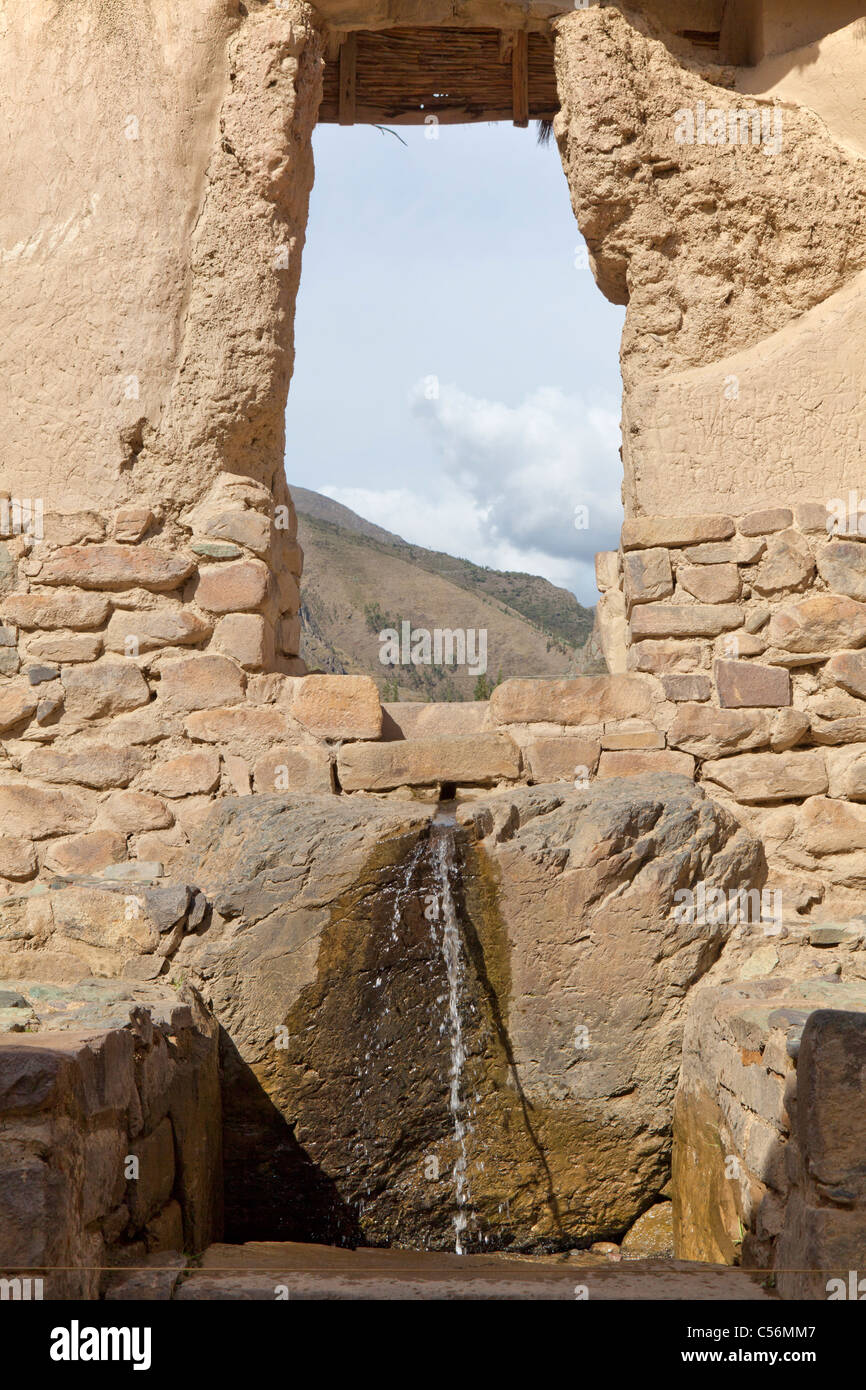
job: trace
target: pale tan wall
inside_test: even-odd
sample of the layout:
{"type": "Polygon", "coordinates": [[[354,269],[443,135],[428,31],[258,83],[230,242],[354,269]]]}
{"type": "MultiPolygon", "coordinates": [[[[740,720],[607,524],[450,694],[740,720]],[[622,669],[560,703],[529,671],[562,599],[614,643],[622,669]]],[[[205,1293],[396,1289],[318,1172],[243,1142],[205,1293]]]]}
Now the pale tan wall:
{"type": "Polygon", "coordinates": [[[270,485],[281,475],[284,407],[292,361],[292,322],[312,171],[309,137],[318,101],[320,53],[310,11],[300,4],[247,8],[228,0],[88,0],[72,5],[43,0],[26,5],[0,0],[0,48],[5,78],[0,99],[5,148],[0,248],[3,332],[0,336],[0,384],[4,450],[0,486],[18,496],[43,496],[48,513],[107,508],[128,501],[168,502],[170,509],[196,500],[222,468],[244,473],[270,485]]]}
{"type": "Polygon", "coordinates": [[[627,516],[741,513],[782,502],[828,500],[863,482],[860,443],[866,430],[866,359],[863,323],[866,258],[866,162],[851,137],[861,127],[866,142],[866,103],[849,96],[834,130],[839,64],[844,53],[847,87],[866,97],[866,68],[854,61],[862,50],[859,23],[805,53],[815,105],[797,100],[775,69],[755,77],[767,90],[736,91],[739,76],[753,71],[692,64],[651,33],[638,17],[611,6],[574,13],[557,22],[557,70],[563,106],[555,125],[577,219],[588,244],[597,281],[610,300],[628,305],[622,345],[624,496],[627,516]],[[757,107],[779,124],[779,149],[677,142],[677,112],[700,105],[730,113],[757,107]]]}
{"type": "Polygon", "coordinates": [[[0,94],[0,119],[6,132],[0,229],[3,318],[0,370],[3,428],[2,482],[15,494],[46,497],[51,506],[70,511],[125,499],[128,489],[121,469],[130,452],[123,433],[144,418],[148,432],[159,429],[177,366],[189,281],[190,243],[201,210],[227,77],[227,42],[239,19],[234,0],[190,0],[180,8],[169,0],[143,0],[127,4],[87,1],[76,5],[6,1],[0,4],[4,80],[0,94]],[[139,399],[131,399],[133,374],[139,381],[139,399]]]}

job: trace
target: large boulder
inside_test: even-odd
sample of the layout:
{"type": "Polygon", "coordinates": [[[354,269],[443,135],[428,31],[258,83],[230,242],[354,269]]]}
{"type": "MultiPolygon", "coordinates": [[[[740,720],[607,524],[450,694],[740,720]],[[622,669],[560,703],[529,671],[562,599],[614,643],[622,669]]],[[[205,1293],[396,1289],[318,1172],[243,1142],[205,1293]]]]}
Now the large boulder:
{"type": "Polygon", "coordinates": [[[214,907],[208,923],[183,937],[171,966],[202,989],[223,1026],[227,1229],[230,1238],[304,1239],[451,1248],[552,1248],[622,1233],[663,1188],[669,1173],[671,1112],[685,994],[717,958],[729,928],[680,920],[678,889],[758,887],[765,872],[760,844],[684,777],[650,777],[572,787],[517,787],[465,805],[456,824],[431,823],[429,807],[377,798],[255,797],[219,802],[199,831],[183,875],[204,890],[214,907]]]}

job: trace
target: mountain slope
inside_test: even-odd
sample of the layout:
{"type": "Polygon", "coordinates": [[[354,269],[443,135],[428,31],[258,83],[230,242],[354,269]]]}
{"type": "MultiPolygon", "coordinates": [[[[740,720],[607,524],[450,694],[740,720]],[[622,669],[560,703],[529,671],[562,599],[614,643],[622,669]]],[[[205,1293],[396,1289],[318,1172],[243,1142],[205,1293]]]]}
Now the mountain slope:
{"type": "Polygon", "coordinates": [[[569,593],[536,576],[491,571],[444,553],[413,546],[327,498],[300,488],[291,488],[298,515],[298,535],[305,554],[302,594],[302,653],[310,669],[371,674],[387,699],[474,699],[485,687],[466,666],[402,664],[396,667],[382,663],[380,633],[409,621],[414,629],[487,629],[487,683],[511,676],[550,676],[572,674],[588,668],[583,648],[592,629],[593,615],[569,593]]]}

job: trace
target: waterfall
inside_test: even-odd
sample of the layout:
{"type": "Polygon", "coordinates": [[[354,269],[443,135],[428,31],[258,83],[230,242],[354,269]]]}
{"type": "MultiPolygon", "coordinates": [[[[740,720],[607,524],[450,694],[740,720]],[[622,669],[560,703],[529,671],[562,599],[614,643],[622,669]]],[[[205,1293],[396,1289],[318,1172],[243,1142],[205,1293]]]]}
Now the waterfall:
{"type": "Polygon", "coordinates": [[[426,913],[436,940],[436,921],[441,925],[441,936],[437,941],[444,962],[448,988],[446,1025],[450,1036],[450,1068],[448,1101],[458,1153],[453,1170],[456,1211],[454,1221],[456,1254],[465,1254],[463,1238],[468,1222],[467,1209],[472,1201],[468,1180],[466,1139],[471,1132],[466,1102],[460,1096],[466,1057],[460,1008],[464,969],[460,929],[451,886],[452,875],[455,871],[453,831],[445,818],[433,823],[432,834],[434,876],[438,891],[428,902],[426,913]]]}

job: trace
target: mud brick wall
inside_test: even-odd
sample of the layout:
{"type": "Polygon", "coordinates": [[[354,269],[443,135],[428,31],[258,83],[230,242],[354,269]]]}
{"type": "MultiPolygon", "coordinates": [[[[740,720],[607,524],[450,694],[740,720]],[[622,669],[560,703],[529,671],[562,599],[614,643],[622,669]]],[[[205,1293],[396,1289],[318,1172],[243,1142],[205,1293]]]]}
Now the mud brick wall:
{"type": "MultiPolygon", "coordinates": [[[[129,1024],[112,1021],[100,1028],[75,1026],[76,1001],[92,1014],[86,980],[64,991],[63,1006],[70,1014],[41,1024],[34,1015],[53,1014],[45,996],[61,993],[27,982],[3,991],[2,1027],[16,1029],[0,1033],[0,1271],[4,1277],[42,1277],[44,1298],[97,1298],[110,1266],[142,1263],[147,1255],[164,1250],[197,1252],[222,1234],[221,1108],[216,1024],[191,991],[186,1005],[166,990],[158,1005],[126,1004],[129,1024]]],[[[109,1004],[103,982],[90,982],[103,991],[105,1011],[116,1013],[133,995],[116,989],[109,1004]]]]}

